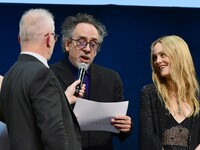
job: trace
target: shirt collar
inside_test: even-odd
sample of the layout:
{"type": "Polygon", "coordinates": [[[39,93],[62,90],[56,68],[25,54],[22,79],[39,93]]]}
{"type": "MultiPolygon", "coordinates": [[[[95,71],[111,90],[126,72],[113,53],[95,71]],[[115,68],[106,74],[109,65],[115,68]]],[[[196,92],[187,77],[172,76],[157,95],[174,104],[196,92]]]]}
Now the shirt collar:
{"type": "Polygon", "coordinates": [[[27,54],[32,56],[36,58],[40,61],[47,67],[49,68],[49,66],[46,59],[42,56],[36,53],[32,52],[21,52],[21,54],[27,54]]]}

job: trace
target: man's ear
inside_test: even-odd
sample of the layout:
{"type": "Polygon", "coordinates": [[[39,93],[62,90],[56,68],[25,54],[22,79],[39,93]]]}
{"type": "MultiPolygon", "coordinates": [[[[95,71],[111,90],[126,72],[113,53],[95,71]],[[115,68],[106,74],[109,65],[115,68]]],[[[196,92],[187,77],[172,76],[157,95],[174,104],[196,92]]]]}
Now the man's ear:
{"type": "Polygon", "coordinates": [[[18,42],[20,45],[20,35],[18,35],[18,42]]]}
{"type": "Polygon", "coordinates": [[[68,38],[65,42],[65,50],[68,52],[70,48],[70,44],[71,42],[68,38]]]}

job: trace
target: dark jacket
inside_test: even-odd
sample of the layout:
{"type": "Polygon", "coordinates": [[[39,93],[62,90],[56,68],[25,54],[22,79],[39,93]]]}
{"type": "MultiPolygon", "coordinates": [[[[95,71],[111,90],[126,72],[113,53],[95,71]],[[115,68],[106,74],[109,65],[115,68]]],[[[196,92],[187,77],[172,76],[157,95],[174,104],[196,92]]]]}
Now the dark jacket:
{"type": "MultiPolygon", "coordinates": [[[[90,68],[90,95],[89,99],[93,101],[102,102],[115,102],[122,101],[124,100],[123,93],[123,88],[122,83],[118,74],[118,73],[115,72],[111,70],[94,64],[92,64],[90,68]]],[[[86,150],[112,150],[112,141],[113,133],[101,131],[85,131],[83,132],[82,133],[82,141],[83,149],[86,150]]],[[[50,67],[56,75],[64,91],[71,83],[75,82],[75,78],[70,68],[68,61],[66,59],[58,63],[51,65],[50,67]]],[[[129,134],[125,134],[119,133],[121,134],[114,134],[120,138],[120,140],[124,140],[128,135],[129,134]]]]}
{"type": "Polygon", "coordinates": [[[8,130],[11,150],[81,150],[81,143],[78,123],[75,116],[70,108],[68,101],[65,96],[59,83],[53,72],[33,56],[25,54],[21,54],[16,62],[6,74],[4,77],[2,85],[1,94],[2,99],[4,108],[5,118],[8,130]]]}
{"type": "MultiPolygon", "coordinates": [[[[161,150],[162,148],[161,138],[162,139],[161,131],[164,127],[167,119],[166,118],[169,114],[168,110],[165,109],[164,103],[162,103],[158,96],[158,92],[153,84],[145,86],[144,86],[142,90],[141,91],[140,112],[140,150],[161,150]]],[[[200,142],[200,119],[199,114],[198,116],[192,117],[192,123],[189,138],[189,150],[194,150],[200,142]]]]}

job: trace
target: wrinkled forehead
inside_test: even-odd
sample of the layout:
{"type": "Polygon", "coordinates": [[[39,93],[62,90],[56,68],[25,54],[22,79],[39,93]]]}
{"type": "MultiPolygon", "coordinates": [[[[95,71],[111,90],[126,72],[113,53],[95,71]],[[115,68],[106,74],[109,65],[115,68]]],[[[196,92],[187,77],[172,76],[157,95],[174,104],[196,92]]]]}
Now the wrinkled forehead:
{"type": "Polygon", "coordinates": [[[96,28],[92,24],[84,23],[79,23],[75,28],[73,34],[73,38],[83,38],[89,40],[87,39],[92,40],[99,40],[100,36],[96,28]]]}

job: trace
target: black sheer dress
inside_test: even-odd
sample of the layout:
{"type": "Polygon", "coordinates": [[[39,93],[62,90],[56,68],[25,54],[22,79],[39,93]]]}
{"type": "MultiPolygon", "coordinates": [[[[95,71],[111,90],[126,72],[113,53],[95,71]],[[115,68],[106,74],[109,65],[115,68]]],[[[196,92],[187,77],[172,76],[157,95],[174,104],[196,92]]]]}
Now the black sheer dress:
{"type": "Polygon", "coordinates": [[[187,118],[180,123],[177,122],[171,114],[169,115],[168,115],[165,128],[162,133],[162,145],[164,149],[165,150],[188,150],[189,133],[191,126],[192,119],[191,118],[187,118]]]}
{"type": "Polygon", "coordinates": [[[153,84],[149,85],[145,85],[141,91],[140,106],[140,122],[139,129],[140,141],[139,139],[140,145],[140,150],[162,150],[163,147],[164,149],[165,150],[195,150],[196,148],[200,143],[200,115],[192,116],[186,119],[180,123],[177,122],[165,107],[165,106],[160,98],[159,98],[157,90],[153,84]]]}

